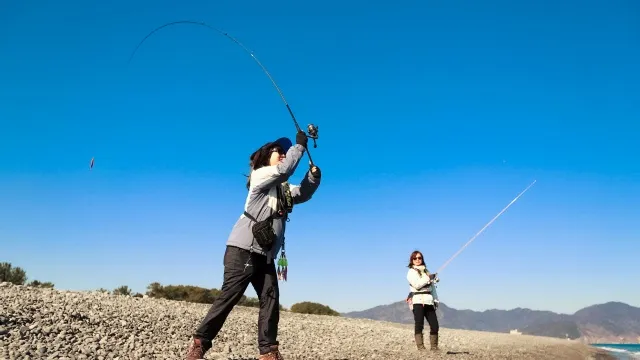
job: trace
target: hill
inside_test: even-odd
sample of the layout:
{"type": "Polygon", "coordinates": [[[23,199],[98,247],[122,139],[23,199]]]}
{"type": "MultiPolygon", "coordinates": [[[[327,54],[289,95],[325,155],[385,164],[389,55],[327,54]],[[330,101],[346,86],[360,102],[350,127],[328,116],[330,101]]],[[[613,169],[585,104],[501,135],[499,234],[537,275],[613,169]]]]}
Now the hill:
{"type": "MultiPolygon", "coordinates": [[[[584,308],[571,315],[552,312],[518,308],[510,310],[487,310],[482,312],[469,310],[457,310],[442,304],[437,311],[441,326],[449,328],[497,332],[508,332],[516,329],[524,334],[562,338],[577,339],[585,343],[637,343],[640,336],[640,309],[620,302],[609,302],[584,308]]],[[[366,310],[343,313],[343,316],[354,318],[364,318],[409,324],[413,324],[413,316],[405,302],[401,301],[393,304],[378,306],[366,310]]]]}

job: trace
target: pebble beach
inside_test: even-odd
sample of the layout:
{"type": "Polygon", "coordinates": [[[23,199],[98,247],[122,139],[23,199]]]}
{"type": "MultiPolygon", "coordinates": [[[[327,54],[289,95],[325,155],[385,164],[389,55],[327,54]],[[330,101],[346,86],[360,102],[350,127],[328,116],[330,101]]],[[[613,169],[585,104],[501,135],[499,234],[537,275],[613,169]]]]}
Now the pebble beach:
{"type": "MultiPolygon", "coordinates": [[[[1,283],[0,288],[0,359],[99,359],[183,359],[190,335],[208,310],[209,305],[150,298],[140,298],[96,292],[74,292],[1,283]]],[[[299,314],[283,311],[281,315],[279,337],[282,354],[286,360],[307,359],[515,359],[612,359],[606,352],[574,341],[551,338],[440,328],[440,351],[418,352],[414,344],[412,326],[386,322],[330,316],[299,314]]],[[[212,350],[206,354],[204,359],[257,360],[257,325],[258,309],[237,306],[232,312],[215,342],[212,350]]],[[[425,344],[428,348],[428,332],[425,336],[425,344]]]]}

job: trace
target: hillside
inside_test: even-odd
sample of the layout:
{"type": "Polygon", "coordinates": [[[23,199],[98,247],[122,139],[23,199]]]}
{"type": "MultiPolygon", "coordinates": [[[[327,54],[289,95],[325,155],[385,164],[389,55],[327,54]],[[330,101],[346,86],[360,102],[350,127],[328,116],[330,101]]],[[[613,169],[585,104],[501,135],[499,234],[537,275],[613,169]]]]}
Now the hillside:
{"type": "MultiPolygon", "coordinates": [[[[640,309],[620,302],[609,302],[604,304],[594,305],[580,310],[572,315],[555,313],[550,311],[543,311],[518,308],[510,310],[489,310],[480,312],[469,310],[457,310],[442,304],[437,311],[441,326],[454,329],[462,329],[499,332],[507,332],[516,329],[525,334],[563,338],[577,339],[586,343],[600,343],[637,342],[640,335],[640,309]]],[[[413,317],[406,303],[401,301],[393,304],[378,306],[367,310],[344,313],[343,316],[354,318],[364,318],[409,324],[413,323],[413,317]]]]}
{"type": "MultiPolygon", "coordinates": [[[[0,287],[0,359],[46,358],[57,359],[181,359],[191,334],[208,309],[210,305],[155,298],[143,298],[94,292],[75,292],[25,286],[18,286],[2,283],[0,287]]],[[[378,321],[331,316],[299,314],[283,311],[280,318],[279,340],[285,360],[310,359],[395,359],[399,360],[436,359],[610,359],[604,351],[576,342],[543,337],[523,336],[441,328],[440,352],[418,353],[415,347],[412,326],[378,321]]],[[[211,352],[205,355],[205,359],[249,360],[257,358],[257,308],[236,307],[229,316],[211,352]]]]}
{"type": "Polygon", "coordinates": [[[587,307],[576,312],[573,316],[585,340],[590,343],[605,342],[613,343],[620,342],[640,342],[640,309],[621,302],[611,302],[587,307]]]}

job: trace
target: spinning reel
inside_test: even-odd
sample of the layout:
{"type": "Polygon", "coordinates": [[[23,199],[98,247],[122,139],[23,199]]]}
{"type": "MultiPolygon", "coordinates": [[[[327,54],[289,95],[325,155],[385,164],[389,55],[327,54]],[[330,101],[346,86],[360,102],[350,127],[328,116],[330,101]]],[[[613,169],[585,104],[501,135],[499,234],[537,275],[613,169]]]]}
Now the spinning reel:
{"type": "Polygon", "coordinates": [[[314,147],[315,148],[317,148],[317,144],[316,141],[318,138],[318,126],[317,126],[313,124],[308,124],[307,129],[307,137],[313,139],[314,147]]]}
{"type": "MultiPolygon", "coordinates": [[[[214,31],[228,38],[236,44],[243,48],[246,53],[258,64],[274,86],[281,98],[289,113],[298,132],[303,132],[298,123],[292,111],[281,90],[271,75],[254,54],[253,52],[246,47],[235,38],[228,33],[217,28],[200,21],[180,20],[166,23],[154,29],[141,40],[133,51],[129,58],[129,64],[133,57],[144,41],[157,31],[165,27],[178,24],[188,24],[202,26],[214,31]]],[[[286,281],[287,275],[287,268],[288,264],[284,252],[284,242],[282,245],[282,254],[281,258],[278,262],[278,276],[286,281]],[[280,267],[284,268],[282,271],[280,267]]],[[[316,140],[318,139],[318,127],[313,124],[308,124],[306,136],[314,140],[314,148],[317,148],[316,140]]],[[[309,157],[309,162],[311,167],[315,166],[308,148],[307,149],[307,154],[309,157]]],[[[92,158],[91,166],[93,166],[93,160],[92,158]]]]}

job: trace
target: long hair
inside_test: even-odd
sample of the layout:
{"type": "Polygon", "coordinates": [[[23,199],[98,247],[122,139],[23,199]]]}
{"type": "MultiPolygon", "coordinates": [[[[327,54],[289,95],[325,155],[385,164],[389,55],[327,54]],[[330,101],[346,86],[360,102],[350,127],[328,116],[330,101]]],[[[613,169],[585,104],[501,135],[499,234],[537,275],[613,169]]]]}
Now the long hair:
{"type": "Polygon", "coordinates": [[[420,265],[425,265],[425,260],[423,255],[420,251],[416,250],[412,252],[409,259],[408,268],[412,268],[413,264],[413,260],[415,259],[418,254],[422,257],[422,264],[420,265]]]}
{"type": "Polygon", "coordinates": [[[279,146],[270,142],[265,144],[251,154],[249,158],[249,175],[245,175],[247,178],[246,185],[247,191],[250,187],[250,176],[251,172],[265,166],[269,166],[269,160],[271,156],[271,150],[274,148],[279,146]]]}

